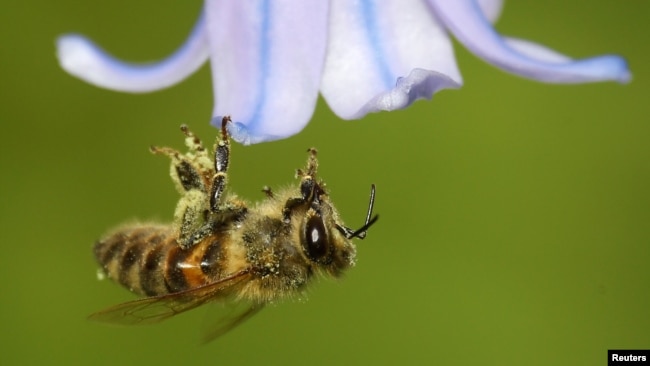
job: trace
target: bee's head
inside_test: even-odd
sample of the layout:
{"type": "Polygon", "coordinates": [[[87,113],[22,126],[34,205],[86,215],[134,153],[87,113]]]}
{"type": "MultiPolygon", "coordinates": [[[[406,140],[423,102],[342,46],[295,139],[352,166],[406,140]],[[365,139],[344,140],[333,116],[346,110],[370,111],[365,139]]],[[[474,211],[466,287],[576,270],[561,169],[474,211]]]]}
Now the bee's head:
{"type": "Polygon", "coordinates": [[[316,181],[316,149],[309,149],[310,157],[305,171],[298,170],[298,175],[301,179],[300,190],[300,196],[286,201],[283,211],[283,218],[286,224],[298,218],[300,241],[302,251],[309,261],[335,276],[355,263],[356,250],[352,242],[353,238],[364,239],[368,228],[377,221],[378,216],[372,216],[375,194],[375,186],[372,185],[368,210],[364,224],[359,229],[351,229],[342,223],[325,190],[322,182],[316,181]]]}

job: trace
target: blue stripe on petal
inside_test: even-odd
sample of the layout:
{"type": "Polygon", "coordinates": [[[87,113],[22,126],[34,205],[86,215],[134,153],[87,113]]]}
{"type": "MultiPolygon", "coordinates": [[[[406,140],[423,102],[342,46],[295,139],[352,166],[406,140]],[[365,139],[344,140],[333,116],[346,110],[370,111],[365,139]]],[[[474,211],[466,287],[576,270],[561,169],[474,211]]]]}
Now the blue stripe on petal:
{"type": "Polygon", "coordinates": [[[269,58],[270,60],[269,46],[272,41],[269,32],[271,25],[271,5],[270,0],[264,0],[259,2],[258,13],[262,20],[261,25],[261,29],[259,33],[259,64],[258,68],[260,71],[257,84],[258,85],[255,105],[254,110],[247,125],[247,129],[254,129],[260,123],[262,111],[266,103],[266,99],[269,91],[267,82],[270,69],[269,58]]]}
{"type": "Polygon", "coordinates": [[[371,0],[363,0],[358,4],[361,8],[360,14],[362,15],[365,26],[366,35],[369,41],[369,45],[371,46],[375,64],[380,74],[386,89],[390,89],[395,85],[396,77],[393,75],[385,57],[386,53],[380,38],[380,31],[377,22],[377,13],[375,7],[375,1],[371,0]]]}
{"type": "MultiPolygon", "coordinates": [[[[213,116],[231,115],[234,123],[228,126],[234,140],[247,144],[284,138],[299,132],[309,120],[316,104],[326,48],[328,9],[329,5],[327,1],[305,2],[296,2],[292,0],[255,0],[215,1],[206,2],[212,54],[211,60],[215,90],[215,105],[213,116]]],[[[218,118],[212,123],[218,125],[218,118]]]]}

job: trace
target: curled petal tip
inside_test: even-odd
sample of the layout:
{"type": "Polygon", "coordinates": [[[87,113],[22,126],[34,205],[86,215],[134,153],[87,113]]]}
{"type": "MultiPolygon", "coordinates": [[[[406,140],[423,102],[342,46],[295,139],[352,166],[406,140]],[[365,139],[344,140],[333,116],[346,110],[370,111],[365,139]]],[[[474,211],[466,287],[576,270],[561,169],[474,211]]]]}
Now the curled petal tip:
{"type": "Polygon", "coordinates": [[[146,67],[138,65],[130,65],[118,60],[107,53],[90,40],[80,35],[74,34],[68,34],[58,38],[56,43],[58,60],[62,68],[70,74],[94,85],[113,90],[128,92],[145,92],[158,89],[140,82],[146,73],[146,67]]]}
{"type": "Polygon", "coordinates": [[[451,33],[472,52],[486,61],[504,70],[520,76],[543,82],[554,83],[577,83],[594,82],[615,80],[621,82],[628,82],[630,77],[625,61],[617,56],[603,56],[579,60],[574,60],[544,46],[531,42],[502,36],[496,32],[475,0],[428,0],[441,21],[451,33]]]}
{"type": "Polygon", "coordinates": [[[460,87],[461,83],[442,73],[416,68],[411,71],[407,77],[399,77],[394,88],[377,96],[367,103],[353,118],[360,118],[371,112],[385,111],[389,111],[406,108],[418,99],[431,99],[436,92],[445,89],[456,89],[460,87]]]}
{"type": "Polygon", "coordinates": [[[563,65],[558,65],[557,72],[558,82],[577,83],[590,82],[615,81],[621,83],[627,83],[631,81],[631,73],[625,59],[616,55],[606,55],[591,58],[573,61],[563,65]]]}
{"type": "Polygon", "coordinates": [[[612,56],[605,56],[611,59],[612,66],[613,72],[614,77],[612,79],[620,83],[625,84],[631,82],[632,78],[632,75],[627,62],[625,58],[618,56],[614,55],[612,56]]]}
{"type": "Polygon", "coordinates": [[[128,63],[114,58],[91,41],[83,36],[75,34],[64,35],[58,38],[56,42],[57,54],[61,67],[72,75],[97,86],[118,91],[137,93],[153,91],[168,87],[181,81],[194,72],[207,60],[209,56],[204,16],[201,16],[187,40],[178,50],[167,58],[158,62],[150,63],[128,63]]]}
{"type": "MultiPolygon", "coordinates": [[[[248,145],[288,138],[291,135],[276,135],[266,134],[251,130],[247,126],[244,122],[237,121],[233,121],[226,126],[231,139],[244,145],[248,145]]],[[[214,116],[210,122],[214,127],[221,128],[222,120],[223,116],[214,116]]]]}
{"type": "Polygon", "coordinates": [[[583,59],[575,60],[546,47],[532,42],[514,38],[504,38],[505,45],[502,57],[495,64],[522,76],[545,82],[568,83],[575,83],[609,81],[617,81],[621,83],[626,83],[630,81],[631,76],[626,60],[616,55],[606,55],[583,59]],[[506,52],[511,52],[510,56],[505,56],[506,52]]]}
{"type": "Polygon", "coordinates": [[[60,65],[64,70],[73,75],[89,81],[84,75],[92,75],[93,64],[93,60],[97,55],[98,50],[91,41],[79,35],[73,34],[67,34],[59,37],[56,41],[57,55],[60,65]]]}
{"type": "MultiPolygon", "coordinates": [[[[263,137],[251,135],[246,127],[243,123],[239,122],[235,122],[227,126],[228,132],[232,139],[244,145],[248,145],[264,141],[266,140],[263,137]]],[[[219,118],[216,119],[219,120],[219,118]]]]}
{"type": "Polygon", "coordinates": [[[524,67],[519,72],[513,71],[521,76],[544,82],[557,83],[585,83],[609,81],[613,81],[621,83],[627,83],[631,81],[631,74],[626,61],[622,57],[614,55],[606,55],[586,59],[570,60],[568,62],[554,63],[549,63],[539,62],[532,67],[524,67]]]}

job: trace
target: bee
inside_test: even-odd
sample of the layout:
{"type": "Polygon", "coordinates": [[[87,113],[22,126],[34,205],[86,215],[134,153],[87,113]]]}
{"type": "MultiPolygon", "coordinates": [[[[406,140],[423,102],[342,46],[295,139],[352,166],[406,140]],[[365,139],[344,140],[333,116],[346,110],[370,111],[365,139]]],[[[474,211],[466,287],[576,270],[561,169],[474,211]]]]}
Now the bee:
{"type": "Polygon", "coordinates": [[[181,195],[171,225],[139,224],[121,227],[94,245],[94,253],[104,275],[145,298],[116,305],[91,315],[90,320],[129,325],[156,323],[207,303],[224,303],[229,309],[204,336],[204,341],[215,339],[261,310],[267,304],[300,294],[316,274],[338,277],[348,268],[355,265],[356,249],[351,239],[364,239],[368,228],[377,221],[378,216],[372,216],[376,186],[371,186],[370,200],[364,224],[356,231],[344,225],[330,199],[324,184],[317,176],[318,163],[316,149],[309,149],[306,167],[296,173],[299,185],[276,192],[264,187],[265,199],[253,206],[226,190],[230,157],[230,141],[226,126],[232,120],[227,116],[222,119],[221,137],[217,139],[212,157],[197,137],[185,126],[181,126],[189,152],[183,154],[171,148],[150,147],[153,153],[167,155],[171,160],[170,175],[181,195]]]}

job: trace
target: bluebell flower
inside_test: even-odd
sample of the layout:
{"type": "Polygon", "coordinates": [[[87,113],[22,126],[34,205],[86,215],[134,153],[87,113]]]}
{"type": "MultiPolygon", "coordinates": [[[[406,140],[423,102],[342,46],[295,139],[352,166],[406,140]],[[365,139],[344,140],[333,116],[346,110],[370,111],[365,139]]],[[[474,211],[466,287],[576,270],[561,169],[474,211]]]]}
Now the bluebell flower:
{"type": "Polygon", "coordinates": [[[180,82],[194,72],[209,59],[211,63],[215,103],[213,114],[217,127],[222,115],[231,114],[235,123],[229,128],[233,138],[245,144],[276,140],[291,136],[302,130],[312,117],[319,91],[334,112],[343,119],[358,119],[371,112],[401,109],[422,98],[430,98],[438,90],[461,87],[462,78],[455,61],[449,33],[472,52],[494,66],[526,78],[551,83],[579,83],[611,80],[625,83],[631,77],[624,59],[612,55],[575,60],[532,42],[501,36],[491,27],[501,11],[502,0],[334,0],[326,1],[272,0],[207,0],[198,21],[184,45],[166,59],[155,63],[133,64],[117,60],[79,34],[59,37],[57,45],[60,63],[66,71],[92,84],[114,90],[137,93],[158,90],[180,82]]]}

